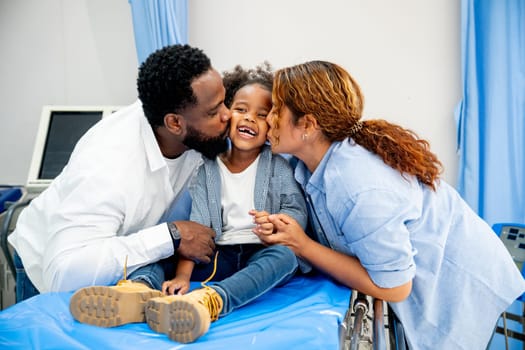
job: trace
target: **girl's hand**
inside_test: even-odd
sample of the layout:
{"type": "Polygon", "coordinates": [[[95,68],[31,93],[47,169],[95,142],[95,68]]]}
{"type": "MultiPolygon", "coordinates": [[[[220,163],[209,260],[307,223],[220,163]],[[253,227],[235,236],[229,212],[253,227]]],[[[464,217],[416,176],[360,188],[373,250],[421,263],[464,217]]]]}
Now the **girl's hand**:
{"type": "Polygon", "coordinates": [[[252,230],[256,235],[261,236],[271,235],[274,231],[274,227],[272,223],[268,220],[269,212],[263,211],[249,210],[249,214],[253,216],[256,227],[252,230]]]}
{"type": "Polygon", "coordinates": [[[190,287],[190,281],[186,279],[175,277],[174,279],[167,281],[165,281],[162,285],[162,292],[167,295],[174,295],[172,294],[182,295],[188,292],[190,287]]]}
{"type": "Polygon", "coordinates": [[[292,218],[288,215],[284,214],[272,214],[265,217],[273,226],[273,234],[270,235],[258,234],[258,232],[254,231],[264,244],[270,245],[275,244],[281,244],[289,247],[296,255],[300,256],[303,250],[312,240],[306,234],[300,225],[292,218]]]}

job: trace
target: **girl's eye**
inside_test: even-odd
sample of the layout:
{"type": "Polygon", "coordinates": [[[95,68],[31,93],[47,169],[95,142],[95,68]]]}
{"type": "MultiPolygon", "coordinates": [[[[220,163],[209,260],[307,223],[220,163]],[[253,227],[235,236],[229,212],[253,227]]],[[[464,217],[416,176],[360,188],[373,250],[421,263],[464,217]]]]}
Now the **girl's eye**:
{"type": "Polygon", "coordinates": [[[265,118],[269,115],[266,113],[259,113],[258,116],[258,118],[265,119],[267,119],[265,118]]]}
{"type": "Polygon", "coordinates": [[[234,111],[240,113],[246,113],[246,109],[244,108],[234,108],[234,111]]]}

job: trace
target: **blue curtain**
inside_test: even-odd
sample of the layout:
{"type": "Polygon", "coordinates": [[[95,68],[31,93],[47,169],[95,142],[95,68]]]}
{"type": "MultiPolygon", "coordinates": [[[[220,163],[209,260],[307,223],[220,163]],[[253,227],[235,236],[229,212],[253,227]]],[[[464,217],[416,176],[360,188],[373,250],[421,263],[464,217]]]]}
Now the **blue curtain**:
{"type": "Polygon", "coordinates": [[[459,169],[458,190],[473,209],[490,224],[501,222],[525,223],[525,0],[462,0],[462,64],[463,98],[458,108],[458,143],[460,159],[459,169]]]}
{"type": "Polygon", "coordinates": [[[136,47],[139,65],[153,52],[167,45],[187,43],[187,0],[129,0],[131,7],[136,47]]]}

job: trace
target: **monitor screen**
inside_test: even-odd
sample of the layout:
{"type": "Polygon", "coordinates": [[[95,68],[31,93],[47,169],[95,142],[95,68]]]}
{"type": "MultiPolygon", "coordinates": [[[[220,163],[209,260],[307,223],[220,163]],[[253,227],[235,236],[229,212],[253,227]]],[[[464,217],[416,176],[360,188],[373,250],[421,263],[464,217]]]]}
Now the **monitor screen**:
{"type": "Polygon", "coordinates": [[[62,170],[69,160],[71,154],[76,144],[83,135],[94,125],[104,117],[116,111],[119,107],[113,106],[44,106],[41,114],[40,123],[36,139],[26,187],[27,193],[38,193],[44,190],[62,170]]]}
{"type": "Polygon", "coordinates": [[[95,124],[102,119],[103,111],[52,111],[50,116],[49,127],[44,147],[43,155],[38,177],[41,179],[54,179],[62,170],[67,163],[75,145],[84,133],[95,124]]]}

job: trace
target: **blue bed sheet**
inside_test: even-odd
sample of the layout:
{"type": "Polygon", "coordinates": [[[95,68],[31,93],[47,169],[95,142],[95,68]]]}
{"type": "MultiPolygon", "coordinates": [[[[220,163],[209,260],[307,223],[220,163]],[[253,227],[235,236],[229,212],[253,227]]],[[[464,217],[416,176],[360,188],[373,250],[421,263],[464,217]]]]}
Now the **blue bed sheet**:
{"type": "Polygon", "coordinates": [[[131,324],[113,328],[103,328],[82,324],[74,320],[69,311],[69,301],[72,293],[45,293],[14,305],[0,312],[0,349],[162,349],[308,349],[339,349],[338,330],[347,309],[351,291],[323,276],[314,276],[297,276],[284,286],[275,288],[255,301],[212,323],[209,331],[194,343],[182,344],[172,341],[164,334],[155,333],[145,323],[131,324]]]}

